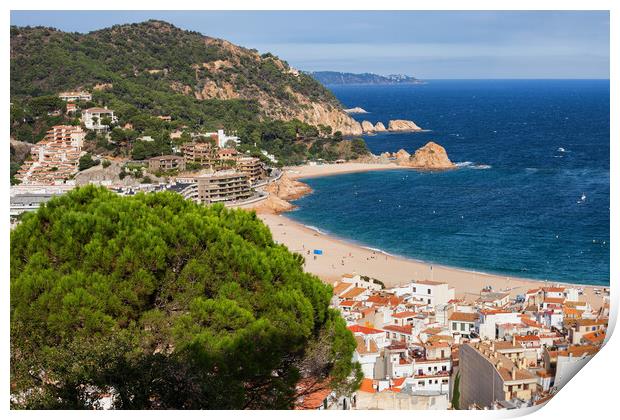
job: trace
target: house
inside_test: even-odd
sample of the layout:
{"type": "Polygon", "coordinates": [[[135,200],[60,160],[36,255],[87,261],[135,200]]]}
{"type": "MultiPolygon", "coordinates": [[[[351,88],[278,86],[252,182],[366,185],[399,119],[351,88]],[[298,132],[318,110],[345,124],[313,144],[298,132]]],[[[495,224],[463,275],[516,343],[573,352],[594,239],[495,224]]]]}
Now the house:
{"type": "Polygon", "coordinates": [[[416,281],[412,281],[410,284],[394,289],[398,296],[408,293],[412,295],[414,299],[423,302],[428,305],[433,306],[442,304],[446,304],[455,297],[455,293],[454,288],[450,287],[448,283],[425,280],[418,280],[416,281]]]}
{"type": "Polygon", "coordinates": [[[102,120],[109,119],[113,123],[118,121],[117,117],[114,115],[114,111],[107,108],[94,107],[84,110],[82,113],[82,120],[86,128],[92,130],[104,130],[109,127],[107,124],[103,124],[102,120]]]}
{"type": "Polygon", "coordinates": [[[363,287],[374,291],[378,291],[382,289],[382,285],[376,282],[371,279],[364,279],[358,274],[343,274],[341,279],[342,283],[355,284],[356,287],[363,287]]]}
{"type": "Polygon", "coordinates": [[[356,334],[354,337],[356,341],[356,348],[353,355],[353,361],[359,363],[365,378],[375,378],[375,366],[380,354],[380,350],[375,340],[369,335],[362,335],[356,334]]]}
{"type": "Polygon", "coordinates": [[[497,325],[507,324],[520,325],[522,324],[520,314],[521,313],[504,310],[481,310],[479,320],[478,331],[481,339],[494,339],[501,338],[503,336],[498,336],[499,330],[497,325]]]}
{"type": "Polygon", "coordinates": [[[475,332],[475,326],[479,319],[479,313],[455,312],[450,315],[449,320],[449,327],[450,333],[454,336],[466,337],[470,337],[471,333],[475,332]]]}
{"type": "Polygon", "coordinates": [[[582,319],[575,321],[573,325],[569,328],[568,333],[568,337],[569,341],[573,344],[580,344],[583,337],[587,334],[594,332],[605,330],[607,326],[608,319],[582,319]]]}
{"type": "Polygon", "coordinates": [[[490,307],[501,308],[506,306],[510,301],[510,294],[505,292],[487,292],[482,294],[476,301],[477,304],[483,307],[490,307]]]}
{"type": "Polygon", "coordinates": [[[383,329],[386,333],[386,337],[392,343],[396,342],[413,343],[416,338],[414,335],[412,325],[401,326],[397,325],[388,325],[383,327],[383,329]]]}

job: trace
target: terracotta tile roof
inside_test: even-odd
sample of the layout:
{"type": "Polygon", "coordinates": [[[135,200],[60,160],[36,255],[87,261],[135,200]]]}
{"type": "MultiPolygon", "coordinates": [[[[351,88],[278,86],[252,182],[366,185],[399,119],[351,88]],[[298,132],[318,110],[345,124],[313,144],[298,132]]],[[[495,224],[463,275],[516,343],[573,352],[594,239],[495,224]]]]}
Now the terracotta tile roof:
{"type": "Polygon", "coordinates": [[[389,325],[383,327],[384,330],[406,334],[412,334],[412,325],[401,326],[395,325],[389,325]]]}
{"type": "Polygon", "coordinates": [[[344,292],[346,290],[351,287],[351,284],[343,283],[337,283],[333,288],[333,294],[337,296],[344,292]]]}
{"type": "Polygon", "coordinates": [[[373,334],[382,334],[383,332],[384,331],[373,328],[359,325],[352,325],[347,327],[352,333],[373,334]]]}
{"type": "Polygon", "coordinates": [[[324,400],[332,393],[332,389],[328,386],[329,380],[317,383],[312,379],[307,379],[299,381],[296,387],[299,395],[301,394],[296,403],[295,408],[297,410],[312,410],[320,408],[322,405],[324,400]]]}
{"type": "Polygon", "coordinates": [[[576,322],[577,327],[578,326],[588,326],[601,325],[605,325],[608,323],[608,319],[581,319],[576,322]]]}
{"type": "Polygon", "coordinates": [[[565,300],[564,298],[545,298],[543,301],[543,303],[556,304],[563,304],[565,300]]]}
{"type": "Polygon", "coordinates": [[[359,391],[364,392],[370,393],[374,393],[378,392],[376,390],[373,386],[375,382],[373,379],[365,378],[364,378],[361,383],[359,390],[359,391]]]}
{"type": "Polygon", "coordinates": [[[367,290],[368,289],[356,287],[340,295],[341,298],[348,299],[354,298],[367,291],[367,290]]]}
{"type": "Polygon", "coordinates": [[[410,311],[406,311],[402,312],[396,313],[391,316],[394,318],[399,318],[397,319],[404,318],[414,317],[418,314],[416,312],[410,311]]]}
{"type": "Polygon", "coordinates": [[[562,287],[555,287],[551,286],[549,287],[544,287],[541,289],[545,292],[564,292],[566,288],[562,287]]]}
{"type": "Polygon", "coordinates": [[[515,338],[516,341],[540,341],[540,337],[532,334],[528,335],[516,335],[515,338]]]}
{"type": "Polygon", "coordinates": [[[450,321],[452,321],[475,322],[479,317],[478,313],[455,312],[454,312],[449,318],[450,321]]]}
{"type": "Polygon", "coordinates": [[[579,346],[575,345],[576,346],[571,346],[566,350],[556,352],[558,356],[568,357],[571,353],[573,357],[580,357],[588,355],[593,355],[599,351],[599,347],[592,345],[583,345],[579,346]]]}
{"type": "Polygon", "coordinates": [[[605,339],[606,335],[605,331],[599,330],[597,331],[591,332],[583,335],[581,340],[592,344],[601,344],[605,339]]]}

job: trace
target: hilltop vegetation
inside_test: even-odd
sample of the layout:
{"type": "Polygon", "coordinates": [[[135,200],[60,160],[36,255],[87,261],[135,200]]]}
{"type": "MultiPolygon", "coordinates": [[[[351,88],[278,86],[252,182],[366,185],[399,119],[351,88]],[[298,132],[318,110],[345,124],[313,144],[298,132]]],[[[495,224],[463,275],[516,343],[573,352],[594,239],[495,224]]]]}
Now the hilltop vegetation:
{"type": "Polygon", "coordinates": [[[202,207],[169,192],[123,197],[89,185],[52,200],[36,212],[25,214],[22,222],[11,233],[11,388],[14,408],[96,408],[102,395],[111,394],[115,408],[130,409],[157,408],[183,408],[190,409],[291,408],[296,396],[295,386],[301,377],[325,380],[338,392],[346,392],[359,386],[360,367],[350,361],[356,343],[336,310],[330,309],[331,288],[314,276],[303,272],[303,257],[274,242],[269,231],[253,213],[216,206],[202,207]]]}
{"type": "Polygon", "coordinates": [[[334,95],[310,76],[290,68],[287,63],[270,54],[259,55],[256,51],[236,46],[226,41],[202,36],[198,33],[182,30],[164,22],[150,21],[139,24],[119,25],[86,34],[68,33],[44,27],[11,28],[11,136],[19,141],[38,142],[52,124],[75,123],[73,117],[48,114],[59,109],[53,98],[61,91],[83,89],[93,92],[93,101],[82,106],[107,106],[115,111],[121,126],[129,121],[141,133],[151,129],[166,139],[170,131],[179,128],[214,131],[219,128],[237,132],[246,146],[253,151],[263,149],[274,154],[284,163],[294,164],[316,156],[309,152],[315,140],[320,137],[330,142],[320,151],[328,156],[343,148],[335,146],[342,140],[340,134],[361,134],[359,124],[345,114],[334,95]],[[171,116],[172,122],[163,122],[155,117],[163,115],[171,116]],[[42,97],[47,98],[42,105],[36,102],[42,97]]]}

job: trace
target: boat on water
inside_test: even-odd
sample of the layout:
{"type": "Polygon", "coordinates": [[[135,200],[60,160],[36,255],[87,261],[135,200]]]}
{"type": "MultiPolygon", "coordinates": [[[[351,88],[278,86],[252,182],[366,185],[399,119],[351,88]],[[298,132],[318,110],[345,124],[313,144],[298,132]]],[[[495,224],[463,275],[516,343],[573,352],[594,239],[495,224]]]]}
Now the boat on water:
{"type": "Polygon", "coordinates": [[[580,198],[577,202],[578,204],[583,203],[586,201],[586,196],[583,192],[582,195],[580,198]]]}

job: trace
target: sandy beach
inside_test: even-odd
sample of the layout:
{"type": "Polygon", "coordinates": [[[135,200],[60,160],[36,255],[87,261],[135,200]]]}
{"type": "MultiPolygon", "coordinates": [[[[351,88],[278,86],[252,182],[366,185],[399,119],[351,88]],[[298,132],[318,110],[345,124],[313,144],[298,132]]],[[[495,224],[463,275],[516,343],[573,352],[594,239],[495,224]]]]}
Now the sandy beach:
{"type": "Polygon", "coordinates": [[[375,171],[398,169],[412,169],[392,163],[369,163],[347,162],[339,164],[306,165],[284,168],[284,173],[293,179],[320,177],[334,175],[349,173],[375,171]]]}
{"type": "MultiPolygon", "coordinates": [[[[288,218],[283,214],[276,214],[272,212],[258,211],[258,216],[271,230],[274,240],[285,245],[292,251],[302,254],[306,258],[305,269],[330,284],[340,279],[343,274],[352,273],[369,276],[381,280],[388,288],[415,280],[430,280],[446,282],[455,288],[457,297],[472,301],[479,297],[482,287],[491,286],[497,291],[507,291],[513,296],[524,293],[530,289],[564,283],[536,280],[491,274],[444,266],[386,254],[378,250],[373,250],[342,239],[336,238],[307,227],[288,218]],[[313,255],[315,249],[322,249],[322,255],[313,255]]],[[[346,173],[393,169],[407,169],[395,164],[345,163],[313,166],[307,165],[283,169],[287,176],[294,179],[326,176],[346,173]]],[[[579,285],[584,291],[582,299],[590,303],[595,310],[601,307],[604,302],[603,295],[596,295],[594,289],[603,289],[603,286],[595,286],[579,285]]],[[[576,285],[565,283],[569,286],[576,285]]]]}

